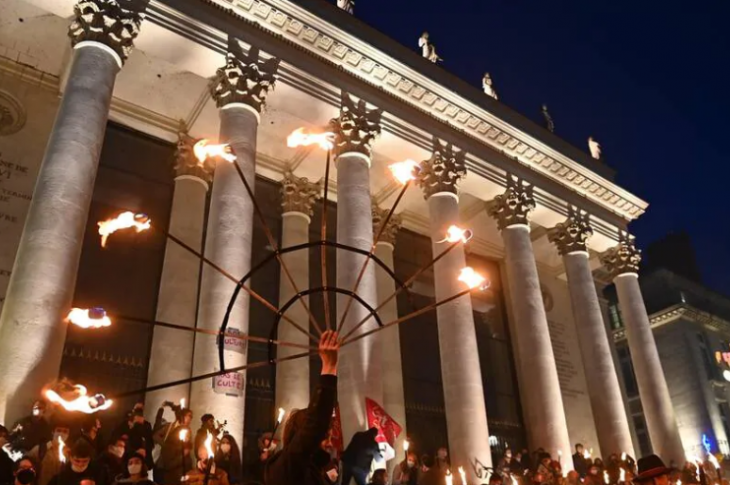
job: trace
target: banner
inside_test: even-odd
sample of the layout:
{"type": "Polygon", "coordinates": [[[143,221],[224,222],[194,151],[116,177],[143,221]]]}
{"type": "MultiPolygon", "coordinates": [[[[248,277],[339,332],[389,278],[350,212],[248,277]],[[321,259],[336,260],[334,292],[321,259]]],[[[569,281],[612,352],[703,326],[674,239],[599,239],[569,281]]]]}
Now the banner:
{"type": "Polygon", "coordinates": [[[227,396],[239,397],[243,396],[245,384],[244,374],[233,372],[222,375],[213,377],[213,389],[215,393],[229,395],[227,396]]]}
{"type": "MultiPolygon", "coordinates": [[[[236,337],[231,335],[226,335],[224,338],[224,350],[231,351],[241,354],[245,354],[246,352],[245,340],[236,337]]],[[[239,329],[233,328],[228,328],[225,332],[229,334],[244,335],[239,329]]]]}
{"type": "Polygon", "coordinates": [[[380,443],[387,442],[391,447],[395,447],[395,441],[402,431],[402,427],[390,417],[380,405],[371,399],[366,398],[366,409],[369,429],[373,427],[378,428],[378,435],[375,440],[380,443]]]}

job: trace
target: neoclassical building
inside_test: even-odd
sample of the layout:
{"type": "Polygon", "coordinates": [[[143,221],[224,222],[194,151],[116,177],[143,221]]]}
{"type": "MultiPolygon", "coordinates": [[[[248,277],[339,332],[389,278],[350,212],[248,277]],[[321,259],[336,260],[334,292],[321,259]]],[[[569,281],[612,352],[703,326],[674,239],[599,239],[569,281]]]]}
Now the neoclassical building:
{"type": "MultiPolygon", "coordinates": [[[[357,286],[356,294],[387,322],[464,290],[458,274],[468,263],[489,277],[491,288],[460,297],[412,320],[366,336],[343,348],[338,394],[345,438],[366,426],[365,397],[380,403],[405,429],[396,447],[408,435],[425,450],[448,443],[453,463],[478,475],[480,463],[488,467],[493,449],[531,445],[567,457],[577,440],[603,453],[634,453],[632,433],[593,272],[599,269],[615,284],[652,447],[667,460],[684,457],[680,435],[637,279],[640,256],[627,227],[648,205],[616,184],[611,168],[421,56],[361,23],[352,12],[321,0],[81,0],[6,0],[1,7],[0,48],[0,356],[0,415],[6,423],[22,415],[45,386],[62,375],[111,396],[220,370],[215,338],[238,278],[277,249],[321,239],[320,220],[327,219],[327,239],[368,252],[381,231],[374,252],[385,265],[370,264],[358,279],[364,256],[352,251],[316,248],[290,253],[258,271],[232,307],[229,327],[244,335],[225,347],[229,367],[268,360],[268,339],[277,309],[303,289],[323,286],[322,257],[328,260],[326,278],[341,289],[357,286]],[[114,235],[101,249],[96,223],[124,211],[144,212],[153,222],[150,232],[114,235]],[[192,142],[201,138],[228,143],[236,151],[241,174],[229,163],[198,164],[191,154],[192,142]],[[116,321],[108,330],[81,331],[63,320],[71,307],[103,306],[116,321]],[[332,130],[335,140],[328,181],[326,152],[314,147],[288,148],[287,135],[302,127],[310,131],[332,130]],[[404,193],[387,228],[381,226],[402,188],[387,166],[408,159],[421,163],[418,178],[404,193]],[[472,229],[473,239],[448,250],[442,240],[451,224],[472,229]],[[410,291],[386,302],[397,286],[439,255],[439,261],[409,284],[410,291]],[[154,320],[199,329],[196,333],[142,324],[154,320]],[[193,254],[196,250],[227,273],[231,279],[193,254]],[[326,182],[329,198],[326,212],[320,199],[326,182]]],[[[305,407],[317,372],[317,359],[302,359],[159,390],[145,396],[150,417],[164,400],[187,399],[196,416],[212,412],[239,441],[271,428],[276,409],[305,407]]],[[[345,334],[368,314],[365,306],[333,293],[327,302],[320,291],[288,307],[275,338],[307,347],[324,319],[343,320],[345,334]]],[[[355,336],[376,328],[371,319],[355,330],[355,336]]],[[[277,359],[299,351],[280,346],[277,359]]]]}

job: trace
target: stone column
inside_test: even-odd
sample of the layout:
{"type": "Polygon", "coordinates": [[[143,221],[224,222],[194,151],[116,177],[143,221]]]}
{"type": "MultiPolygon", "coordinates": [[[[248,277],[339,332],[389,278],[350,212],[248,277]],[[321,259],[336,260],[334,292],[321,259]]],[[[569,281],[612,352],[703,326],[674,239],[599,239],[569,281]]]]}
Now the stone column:
{"type": "MultiPolygon", "coordinates": [[[[403,452],[403,444],[407,436],[406,417],[401,352],[399,333],[399,326],[395,325],[383,330],[380,335],[381,343],[383,374],[383,400],[382,405],[386,411],[402,428],[402,434],[397,438],[394,448],[396,452],[396,459],[388,461],[388,472],[391,477],[393,470],[401,460],[403,452]]],[[[389,221],[380,239],[376,245],[375,255],[388,267],[393,271],[394,267],[393,253],[397,235],[401,225],[401,217],[394,214],[389,221]]],[[[388,273],[379,266],[376,266],[376,280],[378,292],[378,306],[396,291],[395,282],[388,273]]],[[[384,323],[398,319],[397,299],[393,299],[379,310],[379,314],[384,323]]],[[[388,213],[388,209],[381,209],[373,202],[373,230],[376,235],[388,213]]]]}
{"type": "MultiPolygon", "coordinates": [[[[253,48],[245,55],[236,41],[231,40],[226,58],[226,65],[218,70],[211,92],[220,111],[220,142],[229,144],[237,155],[240,168],[252,189],[255,183],[255,166],[257,130],[266,94],[274,86],[278,60],[261,61],[257,50],[253,48]]],[[[216,165],[211,194],[205,248],[206,257],[232,275],[242,276],[249,271],[251,264],[251,250],[254,220],[253,203],[233,165],[220,159],[216,165]]],[[[196,420],[205,413],[212,413],[219,421],[228,420],[227,430],[242,444],[244,424],[245,389],[236,391],[236,386],[215,389],[215,382],[221,383],[224,378],[194,382],[191,387],[191,406],[196,420]]],[[[198,327],[218,331],[236,284],[206,264],[203,268],[198,319],[198,327]]],[[[197,334],[195,342],[193,376],[220,370],[215,336],[197,334]]],[[[249,295],[242,290],[230,315],[229,330],[247,334],[249,327],[249,295]]],[[[225,350],[226,366],[230,368],[246,364],[248,344],[243,341],[237,350],[225,350]]],[[[245,387],[246,372],[229,374],[226,382],[245,387]]]]}
{"type": "MultiPolygon", "coordinates": [[[[296,177],[291,173],[286,173],[282,183],[282,226],[281,247],[285,248],[308,243],[312,209],[315,200],[321,197],[321,185],[311,183],[308,179],[296,177]]],[[[276,369],[275,408],[283,408],[288,412],[297,409],[307,409],[310,400],[309,359],[299,359],[292,361],[278,363],[276,369]]],[[[309,288],[309,250],[302,250],[282,255],[282,258],[299,290],[303,291],[309,288]]],[[[311,345],[309,337],[282,319],[278,331],[278,340],[304,345],[311,345]]],[[[282,269],[280,278],[279,303],[280,308],[294,296],[295,292],[282,269]]],[[[309,322],[308,313],[302,305],[293,304],[285,314],[297,322],[309,322]]],[[[303,352],[297,348],[279,346],[276,357],[280,358],[303,352]]],[[[308,297],[303,298],[308,304],[308,297]]]]}
{"type": "MultiPolygon", "coordinates": [[[[487,466],[491,466],[491,458],[487,414],[471,299],[469,294],[437,308],[439,345],[441,360],[442,380],[451,460],[453,469],[463,466],[472,481],[477,481],[473,465],[475,457],[487,466]]],[[[448,243],[441,243],[451,225],[459,225],[459,211],[457,189],[457,182],[466,175],[465,154],[461,151],[455,151],[450,144],[442,145],[438,140],[434,140],[434,150],[431,158],[421,163],[421,168],[417,182],[423,191],[429,207],[433,257],[437,256],[448,247],[448,243]]],[[[457,278],[467,263],[463,246],[459,246],[434,265],[435,296],[438,302],[466,289],[457,278]]]]}
{"type": "MultiPolygon", "coordinates": [[[[367,108],[365,101],[354,102],[348,94],[343,92],[340,117],[331,121],[331,128],[335,136],[335,151],[337,167],[337,242],[367,251],[372,250],[373,236],[370,184],[371,144],[380,132],[381,110],[367,108]]],[[[378,345],[381,336],[376,333],[343,348],[340,355],[338,394],[345,444],[347,444],[354,433],[367,429],[365,401],[366,397],[382,404],[382,391],[380,349],[378,345]]],[[[357,278],[366,259],[364,255],[337,249],[337,286],[348,291],[353,289],[357,278]]],[[[360,297],[374,308],[378,305],[375,272],[375,264],[370,262],[356,292],[360,297]]],[[[341,330],[346,333],[369,314],[368,310],[357,302],[353,301],[341,330]]],[[[349,297],[337,294],[337,322],[341,321],[349,297]]],[[[377,325],[374,319],[370,319],[353,336],[373,328],[377,325]]]]}
{"type": "Polygon", "coordinates": [[[627,339],[649,434],[654,451],[668,463],[673,460],[677,463],[684,463],[685,455],[677,425],[674,411],[666,381],[638,281],[638,272],[641,254],[635,246],[633,237],[623,234],[618,246],[609,250],[601,256],[601,261],[610,274],[616,287],[622,318],[625,326],[627,339]]]}
{"type": "Polygon", "coordinates": [[[587,241],[593,233],[587,214],[573,210],[567,221],[556,226],[548,231],[548,239],[555,244],[564,261],[570,293],[573,313],[578,335],[591,405],[595,421],[602,456],[608,456],[612,453],[620,454],[626,452],[631,456],[635,456],[627,417],[610,346],[609,340],[589,262],[589,254],[587,250],[587,241]]]}
{"type": "MultiPolygon", "coordinates": [[[[169,228],[169,232],[197,251],[201,251],[204,226],[207,193],[212,176],[213,166],[209,159],[205,166],[200,166],[192,151],[195,140],[182,131],[178,140],[175,169],[176,175],[169,228]]],[[[156,317],[157,321],[172,323],[195,328],[199,285],[200,259],[173,241],[168,240],[160,283],[156,317]]],[[[154,331],[149,365],[147,385],[151,386],[188,378],[192,372],[194,333],[157,326],[154,331]]],[[[189,405],[190,383],[146,394],[146,418],[153,423],[157,410],[165,400],[178,403],[184,398],[189,405]]]]}
{"type": "Polygon", "coordinates": [[[64,319],[71,306],[82,245],[116,76],[130,52],[140,27],[146,1],[82,0],[74,8],[75,18],[70,27],[69,34],[74,50],[68,83],[59,108],[36,184],[9,284],[0,324],[0,413],[0,421],[12,422],[28,411],[32,402],[39,397],[42,387],[57,378],[66,336],[66,323],[64,319]]]}
{"type": "MultiPolygon", "coordinates": [[[[555,457],[561,451],[563,457],[570,457],[572,453],[567,427],[557,369],[553,351],[537,268],[530,237],[529,214],[535,207],[531,186],[527,186],[509,177],[507,192],[498,196],[489,204],[488,214],[496,220],[503,237],[505,248],[505,263],[515,319],[514,330],[518,333],[517,348],[523,377],[528,378],[524,389],[529,389],[529,394],[523,397],[523,408],[530,426],[528,437],[531,449],[542,447],[555,457]]],[[[572,462],[568,459],[564,463],[572,470],[572,462]]]]}

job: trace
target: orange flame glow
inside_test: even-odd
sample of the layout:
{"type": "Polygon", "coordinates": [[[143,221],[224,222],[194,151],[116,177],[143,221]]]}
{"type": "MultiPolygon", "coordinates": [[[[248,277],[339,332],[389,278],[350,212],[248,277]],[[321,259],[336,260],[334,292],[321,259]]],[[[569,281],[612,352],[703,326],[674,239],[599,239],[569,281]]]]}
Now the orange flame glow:
{"type": "Polygon", "coordinates": [[[208,158],[214,158],[219,157],[231,163],[232,163],[237,159],[236,155],[232,152],[230,145],[226,144],[208,145],[209,141],[206,139],[202,139],[195,144],[193,148],[194,154],[200,165],[203,165],[208,158]]]}
{"type": "Polygon", "coordinates": [[[63,398],[55,391],[50,389],[45,392],[45,396],[50,402],[61,405],[65,410],[73,412],[81,412],[87,414],[91,414],[108,409],[112,406],[113,401],[104,397],[103,395],[99,394],[89,397],[85,386],[79,385],[75,385],[77,397],[70,401],[63,398]]]}
{"type": "Polygon", "coordinates": [[[279,423],[280,424],[283,420],[285,415],[285,411],[283,408],[279,408],[278,411],[277,423],[279,423]]]}
{"type": "Polygon", "coordinates": [[[179,431],[179,437],[180,441],[186,441],[187,439],[188,430],[184,428],[179,431]]]}
{"type": "Polygon", "coordinates": [[[610,483],[610,479],[607,471],[604,471],[603,476],[604,474],[604,483],[608,485],[610,483]]]}
{"type": "Polygon", "coordinates": [[[73,308],[69,313],[66,320],[79,327],[87,329],[90,328],[98,328],[109,327],[112,323],[110,319],[102,308],[87,309],[73,308]]]}
{"type": "Polygon", "coordinates": [[[66,446],[63,440],[59,435],[58,437],[58,447],[59,459],[61,463],[66,463],[66,458],[64,452],[66,446]]]}
{"type": "Polygon", "coordinates": [[[487,279],[478,273],[471,267],[464,267],[460,273],[458,280],[466,284],[468,288],[473,289],[478,288],[482,290],[486,289],[489,285],[487,279]]]}
{"type": "Polygon", "coordinates": [[[707,456],[708,459],[716,469],[717,470],[721,469],[720,468],[720,465],[717,459],[713,454],[709,453],[707,456]]]}
{"type": "Polygon", "coordinates": [[[445,474],[446,485],[453,485],[453,477],[450,470],[447,469],[446,476],[445,474]]]}
{"type": "Polygon", "coordinates": [[[405,440],[403,444],[404,451],[407,452],[408,452],[410,445],[410,444],[408,440],[405,440]]]}
{"type": "Polygon", "coordinates": [[[388,167],[391,171],[393,175],[401,184],[405,184],[408,182],[416,179],[416,175],[420,166],[417,162],[409,159],[398,163],[393,164],[388,167]]]}
{"type": "Polygon", "coordinates": [[[209,430],[207,433],[207,437],[204,443],[205,448],[208,456],[208,460],[214,458],[214,452],[212,448],[213,436],[210,432],[209,430]]]}
{"type": "Polygon", "coordinates": [[[464,468],[460,466],[458,469],[458,472],[460,476],[462,485],[467,485],[466,476],[466,474],[464,468]]]}
{"type": "Polygon", "coordinates": [[[306,133],[305,128],[299,128],[290,134],[287,139],[287,146],[291,148],[302,146],[318,145],[321,149],[330,150],[334,147],[334,134],[330,132],[316,133],[306,133]]]}
{"type": "Polygon", "coordinates": [[[105,247],[109,236],[119,230],[130,228],[135,228],[138,233],[148,229],[151,227],[151,221],[147,215],[143,214],[135,214],[132,212],[128,211],[120,214],[117,217],[103,221],[98,222],[99,234],[101,237],[101,246],[105,247]]]}
{"type": "Polygon", "coordinates": [[[624,468],[620,468],[620,474],[619,481],[621,482],[625,482],[626,480],[626,471],[624,468]]]}
{"type": "Polygon", "coordinates": [[[180,401],[180,407],[181,409],[185,409],[186,402],[185,398],[181,398],[180,401]]]}
{"type": "Polygon", "coordinates": [[[469,229],[462,229],[455,225],[451,225],[447,230],[447,233],[444,239],[436,242],[438,243],[442,243],[446,242],[453,243],[460,241],[467,243],[473,236],[473,232],[469,229]]]}

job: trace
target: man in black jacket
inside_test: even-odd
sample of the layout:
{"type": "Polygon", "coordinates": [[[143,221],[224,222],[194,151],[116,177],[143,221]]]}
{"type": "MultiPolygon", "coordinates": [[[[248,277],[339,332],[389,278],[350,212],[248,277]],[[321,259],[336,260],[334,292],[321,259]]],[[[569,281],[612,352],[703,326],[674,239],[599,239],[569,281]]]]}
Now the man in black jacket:
{"type": "Polygon", "coordinates": [[[112,485],[112,480],[106,467],[92,461],[92,455],[93,451],[89,442],[83,439],[79,439],[71,450],[69,463],[62,469],[60,473],[51,479],[48,485],[79,485],[84,481],[88,480],[93,481],[95,485],[112,485]]]}
{"type": "Polygon", "coordinates": [[[337,396],[337,368],[340,343],[338,333],[328,330],[322,334],[319,344],[319,353],[322,363],[322,369],[319,386],[307,409],[295,412],[288,419],[284,430],[283,443],[283,450],[278,452],[268,460],[265,470],[265,485],[317,485],[330,483],[323,463],[314,459],[320,450],[322,442],[326,439],[337,396]]]}
{"type": "Polygon", "coordinates": [[[351,478],[354,478],[357,485],[367,485],[367,477],[370,472],[373,460],[377,457],[380,457],[380,451],[376,438],[378,434],[377,428],[371,428],[366,431],[355,433],[351,441],[342,456],[343,470],[343,484],[349,485],[351,478]]]}

